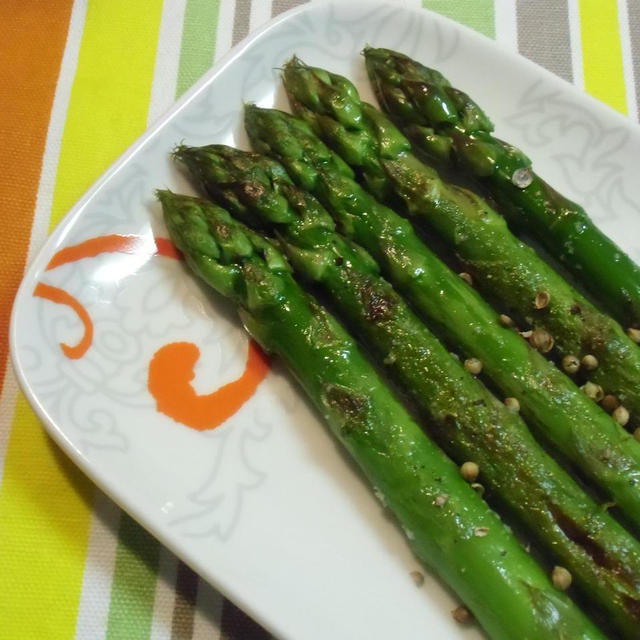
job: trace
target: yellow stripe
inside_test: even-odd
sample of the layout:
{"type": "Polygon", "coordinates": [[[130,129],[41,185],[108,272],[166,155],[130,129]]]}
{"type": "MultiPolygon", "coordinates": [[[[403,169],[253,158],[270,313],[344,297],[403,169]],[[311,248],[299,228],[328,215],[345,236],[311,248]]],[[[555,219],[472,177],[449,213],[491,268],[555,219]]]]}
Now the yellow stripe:
{"type": "Polygon", "coordinates": [[[0,578],[2,639],[21,640],[26,637],[63,639],[73,635],[79,593],[86,549],[92,487],[68,458],[47,438],[21,393],[18,399],[6,456],[0,498],[0,556],[2,563],[0,578]]]}
{"type": "Polygon", "coordinates": [[[158,33],[163,0],[146,0],[140,3],[127,0],[93,0],[88,7],[82,44],[62,141],[58,168],[59,176],[54,193],[50,226],[53,227],[97,177],[144,131],[150,95],[158,33]]]}
{"type": "MultiPolygon", "coordinates": [[[[47,437],[24,399],[20,395],[12,422],[0,492],[0,556],[2,563],[0,574],[0,634],[4,640],[21,640],[26,637],[63,639],[73,637],[81,588],[91,514],[92,485],[47,437]]],[[[97,177],[143,130],[145,126],[161,12],[162,0],[135,2],[128,0],[89,0],[78,61],[61,146],[50,224],[54,225],[97,177]]]]}
{"type": "Polygon", "coordinates": [[[579,7],[584,86],[586,91],[603,102],[623,113],[627,112],[623,63],[618,23],[617,4],[616,0],[578,0],[579,7]]]}

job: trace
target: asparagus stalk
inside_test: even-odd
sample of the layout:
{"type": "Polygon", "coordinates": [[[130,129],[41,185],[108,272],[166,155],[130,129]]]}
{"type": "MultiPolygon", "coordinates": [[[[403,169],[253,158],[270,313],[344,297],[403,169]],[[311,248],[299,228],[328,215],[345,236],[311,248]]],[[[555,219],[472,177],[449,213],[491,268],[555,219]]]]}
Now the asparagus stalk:
{"type": "Polygon", "coordinates": [[[640,444],[586,396],[577,386],[515,332],[500,325],[498,316],[480,296],[460,278],[448,269],[422,242],[408,221],[377,201],[356,182],[343,162],[320,141],[306,122],[280,111],[248,106],[245,110],[245,124],[254,148],[280,161],[298,185],[310,191],[319,199],[339,225],[340,231],[365,248],[379,264],[385,276],[429,322],[439,335],[470,358],[479,360],[486,375],[505,397],[516,397],[525,420],[562,455],[572,462],[581,474],[600,486],[610,500],[616,503],[636,529],[640,531],[640,444]]]}
{"type": "Polygon", "coordinates": [[[530,160],[518,149],[492,136],[493,125],[478,105],[464,93],[452,87],[440,73],[394,51],[368,48],[365,52],[367,69],[377,96],[383,108],[393,116],[416,144],[429,154],[446,163],[454,163],[469,175],[479,179],[501,206],[510,223],[534,235],[553,255],[558,257],[573,274],[626,327],[640,330],[640,267],[598,229],[582,207],[564,197],[533,172],[530,160]]]}
{"type": "Polygon", "coordinates": [[[160,190],[159,196],[170,235],[194,272],[224,296],[236,302],[246,330],[268,351],[278,355],[292,372],[338,440],[344,445],[402,525],[418,558],[430,566],[460,595],[492,638],[508,640],[515,633],[524,638],[599,638],[603,637],[565,595],[554,589],[546,576],[476,493],[466,485],[455,466],[424,434],[374,372],[346,331],[293,280],[282,257],[271,243],[231,219],[227,211],[201,200],[160,190]]]}
{"type": "MultiPolygon", "coordinates": [[[[577,375],[576,379],[602,386],[603,395],[613,395],[611,409],[620,423],[625,425],[631,414],[636,422],[640,419],[640,349],[614,320],[597,309],[571,286],[531,249],[510,232],[503,218],[476,194],[456,186],[444,183],[432,168],[424,165],[410,153],[409,143],[388,119],[370,106],[361,102],[353,85],[343,77],[306,66],[295,59],[285,66],[284,81],[294,107],[350,165],[362,171],[367,184],[383,184],[404,202],[408,211],[423,222],[452,248],[480,288],[498,301],[502,310],[524,329],[532,330],[531,342],[565,363],[563,368],[577,375]]],[[[388,199],[388,195],[378,189],[379,194],[388,199]]]]}
{"type": "Polygon", "coordinates": [[[312,195],[294,186],[283,167],[265,156],[244,152],[220,144],[203,147],[180,147],[175,154],[214,200],[253,226],[275,231],[294,271],[304,279],[320,286],[355,332],[428,417],[432,435],[462,469],[479,470],[482,482],[524,525],[557,562],[569,570],[586,597],[603,610],[625,638],[636,638],[640,619],[640,544],[580,489],[574,481],[539,447],[518,415],[494,397],[440,343],[382,276],[370,255],[335,231],[333,219],[312,195]],[[598,555],[592,554],[595,547],[601,549],[598,555]],[[572,523],[570,536],[566,523],[572,523]]]}

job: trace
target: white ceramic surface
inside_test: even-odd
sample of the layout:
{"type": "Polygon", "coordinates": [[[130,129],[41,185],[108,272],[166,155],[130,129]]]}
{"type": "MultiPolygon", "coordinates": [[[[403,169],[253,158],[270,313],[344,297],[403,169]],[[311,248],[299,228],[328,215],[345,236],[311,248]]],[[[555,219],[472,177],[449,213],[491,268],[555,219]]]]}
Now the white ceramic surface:
{"type": "Polygon", "coordinates": [[[401,535],[287,377],[276,364],[252,397],[233,415],[213,431],[193,431],[159,412],[147,384],[149,363],[159,348],[177,341],[194,343],[200,350],[192,387],[203,395],[238,377],[244,366],[248,341],[229,305],[194,282],[180,262],[155,253],[154,237],[167,237],[152,192],[157,187],[191,191],[167,155],[176,143],[199,144],[217,142],[248,146],[241,124],[241,103],[286,107],[276,70],[293,52],[309,63],[347,74],[371,100],[360,51],[365,44],[395,48],[440,69],[458,86],[469,91],[494,119],[498,135],[525,148],[540,173],[563,192],[585,204],[600,226],[636,258],[640,259],[640,132],[634,126],[557,78],[479,35],[434,14],[383,3],[308,4],[280,17],[234,50],[111,167],[60,224],[30,268],[17,296],[11,327],[12,356],[22,387],[50,434],[74,460],[108,494],[184,560],[279,637],[296,639],[481,638],[477,629],[459,629],[448,614],[457,602],[431,577],[418,589],[408,574],[418,568],[401,535]],[[83,334],[82,320],[67,304],[54,304],[50,297],[72,295],[92,322],[93,336],[84,354],[81,347],[67,357],[59,343],[77,344],[83,334]],[[80,244],[92,257],[56,252],[80,244]],[[112,251],[105,251],[107,240],[85,243],[89,239],[111,235],[112,251]],[[60,265],[46,269],[55,253],[60,265]]]}

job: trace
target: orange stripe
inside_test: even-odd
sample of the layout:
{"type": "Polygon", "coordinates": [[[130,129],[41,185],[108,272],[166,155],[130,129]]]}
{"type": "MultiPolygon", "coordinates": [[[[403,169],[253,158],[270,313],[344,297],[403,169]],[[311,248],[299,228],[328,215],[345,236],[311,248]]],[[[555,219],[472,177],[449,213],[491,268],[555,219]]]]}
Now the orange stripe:
{"type": "Polygon", "coordinates": [[[4,378],[8,346],[8,322],[15,293],[24,271],[48,125],[58,74],[68,29],[72,0],[48,0],[44,11],[39,2],[20,0],[2,0],[0,11],[0,110],[1,117],[0,142],[0,200],[3,204],[2,229],[0,236],[0,360],[0,389],[4,378]]]}

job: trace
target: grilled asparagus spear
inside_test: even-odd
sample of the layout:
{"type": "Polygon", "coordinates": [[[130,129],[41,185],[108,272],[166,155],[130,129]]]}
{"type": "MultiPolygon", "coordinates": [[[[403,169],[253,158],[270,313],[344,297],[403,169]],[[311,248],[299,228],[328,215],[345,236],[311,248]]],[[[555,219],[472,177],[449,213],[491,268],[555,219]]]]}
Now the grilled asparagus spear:
{"type": "Polygon", "coordinates": [[[479,106],[464,93],[452,87],[442,74],[396,52],[385,49],[366,48],[365,53],[367,69],[379,101],[406,131],[413,141],[429,154],[446,163],[454,163],[469,175],[479,179],[501,206],[513,225],[534,235],[553,255],[558,257],[582,284],[637,337],[640,326],[640,267],[596,227],[583,208],[560,194],[533,172],[530,160],[518,149],[492,136],[493,126],[479,106]]]}
{"type": "Polygon", "coordinates": [[[464,482],[455,466],[423,433],[375,373],[344,329],[293,281],[282,257],[270,243],[231,219],[228,213],[215,205],[190,197],[161,190],[158,194],[170,235],[194,272],[224,296],[235,302],[247,331],[268,351],[278,355],[293,373],[338,440],[345,446],[405,529],[417,556],[432,568],[457,592],[492,638],[506,640],[516,635],[533,640],[569,638],[602,639],[601,635],[565,595],[554,589],[546,576],[476,493],[464,482]]]}
{"type": "Polygon", "coordinates": [[[276,232],[295,272],[305,279],[321,286],[359,337],[428,416],[431,432],[438,442],[463,469],[479,469],[481,482],[526,526],[529,533],[554,557],[554,561],[569,569],[585,596],[604,612],[624,637],[635,638],[640,624],[640,544],[610,516],[592,501],[535,441],[517,413],[500,402],[447,351],[378,272],[377,265],[365,251],[336,232],[332,218],[313,196],[294,186],[282,166],[265,156],[240,151],[221,144],[202,147],[180,147],[175,154],[214,200],[251,225],[276,232]],[[593,553],[594,544],[609,561],[603,565],[593,553]]]}
{"type": "Polygon", "coordinates": [[[479,287],[498,301],[501,310],[518,323],[521,329],[532,330],[531,341],[564,363],[565,370],[578,374],[575,362],[582,363],[577,379],[601,386],[604,394],[612,395],[614,415],[624,425],[631,415],[635,422],[640,421],[640,349],[614,320],[600,311],[572,287],[530,248],[512,234],[503,219],[481,198],[468,190],[443,182],[434,169],[422,163],[410,153],[409,143],[390,121],[372,107],[361,102],[353,85],[343,77],[306,66],[294,59],[284,67],[284,82],[294,107],[349,164],[362,172],[367,184],[383,185],[405,203],[407,210],[441,238],[456,254],[479,287]]]}
{"type": "Polygon", "coordinates": [[[640,531],[640,444],[595,404],[568,378],[512,330],[501,326],[498,316],[470,286],[446,267],[424,244],[406,219],[379,203],[353,179],[353,174],[343,161],[323,144],[305,121],[278,110],[264,109],[249,105],[245,110],[245,124],[254,148],[279,160],[297,184],[315,194],[339,225],[340,231],[365,248],[379,264],[385,277],[405,296],[451,346],[480,361],[486,375],[504,396],[518,399],[524,419],[561,454],[571,461],[580,472],[602,488],[610,500],[617,504],[631,523],[640,531]]]}

